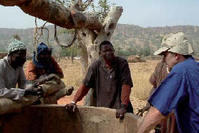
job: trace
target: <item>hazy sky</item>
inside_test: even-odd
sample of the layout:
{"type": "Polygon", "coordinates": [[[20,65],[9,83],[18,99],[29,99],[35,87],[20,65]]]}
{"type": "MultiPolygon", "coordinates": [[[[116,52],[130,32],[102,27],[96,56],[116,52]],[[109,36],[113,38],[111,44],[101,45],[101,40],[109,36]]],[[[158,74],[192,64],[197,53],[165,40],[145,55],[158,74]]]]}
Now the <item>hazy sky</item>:
{"type": "MultiPolygon", "coordinates": [[[[167,26],[182,25],[195,25],[199,26],[199,0],[110,0],[108,1],[113,2],[119,5],[123,6],[124,11],[119,21],[119,23],[126,24],[132,24],[141,26],[146,27],[167,26]]],[[[34,27],[34,17],[32,17],[24,13],[17,7],[6,7],[0,6],[0,28],[25,28],[34,27]]]]}

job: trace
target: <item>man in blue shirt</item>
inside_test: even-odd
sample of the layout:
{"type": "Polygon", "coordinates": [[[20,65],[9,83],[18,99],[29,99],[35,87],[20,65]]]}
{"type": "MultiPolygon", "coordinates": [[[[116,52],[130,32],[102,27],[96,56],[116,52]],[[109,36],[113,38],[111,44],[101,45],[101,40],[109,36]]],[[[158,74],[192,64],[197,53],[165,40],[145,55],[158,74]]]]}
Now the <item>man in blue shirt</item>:
{"type": "Polygon", "coordinates": [[[164,60],[168,66],[172,69],[167,77],[156,90],[152,95],[149,100],[149,102],[152,106],[138,129],[138,133],[143,133],[149,131],[174,109],[178,127],[178,131],[181,133],[199,133],[199,67],[197,63],[191,55],[193,52],[192,46],[184,36],[185,35],[181,32],[174,34],[169,34],[164,37],[162,41],[162,47],[153,54],[158,55],[164,55],[164,60]]]}

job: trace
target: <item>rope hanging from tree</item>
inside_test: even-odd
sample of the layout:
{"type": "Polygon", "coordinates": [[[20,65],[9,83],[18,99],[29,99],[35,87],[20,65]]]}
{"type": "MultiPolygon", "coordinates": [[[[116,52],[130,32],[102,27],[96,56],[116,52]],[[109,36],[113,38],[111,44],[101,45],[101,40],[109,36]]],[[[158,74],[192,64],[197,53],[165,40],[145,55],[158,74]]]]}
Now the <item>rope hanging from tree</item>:
{"type": "Polygon", "coordinates": [[[45,27],[45,26],[47,22],[47,21],[40,27],[38,27],[37,22],[37,18],[35,18],[35,22],[34,35],[33,34],[34,37],[33,46],[36,50],[37,44],[38,44],[40,39],[43,35],[43,30],[46,30],[47,32],[47,45],[49,45],[49,32],[48,28],[45,27]]]}

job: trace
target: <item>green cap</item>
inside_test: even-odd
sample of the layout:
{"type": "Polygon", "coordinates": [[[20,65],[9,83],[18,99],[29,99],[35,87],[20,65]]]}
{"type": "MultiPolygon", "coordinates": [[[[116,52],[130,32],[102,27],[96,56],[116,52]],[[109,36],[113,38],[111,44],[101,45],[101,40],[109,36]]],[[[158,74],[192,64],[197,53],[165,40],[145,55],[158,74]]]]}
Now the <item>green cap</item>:
{"type": "Polygon", "coordinates": [[[16,39],[15,39],[12,41],[11,42],[8,46],[8,54],[9,54],[15,51],[22,50],[26,50],[26,47],[24,43],[16,39]]]}

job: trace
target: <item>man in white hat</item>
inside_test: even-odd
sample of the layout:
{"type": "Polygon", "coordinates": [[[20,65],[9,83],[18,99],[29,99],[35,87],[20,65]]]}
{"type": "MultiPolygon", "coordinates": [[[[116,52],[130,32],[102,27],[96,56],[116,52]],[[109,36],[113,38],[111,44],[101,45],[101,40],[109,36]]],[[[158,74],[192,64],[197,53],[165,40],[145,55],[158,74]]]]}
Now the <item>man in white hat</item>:
{"type": "Polygon", "coordinates": [[[158,55],[164,55],[164,60],[168,66],[168,67],[173,68],[167,77],[156,90],[152,95],[148,101],[152,106],[148,113],[145,117],[138,130],[138,133],[148,132],[166,116],[174,110],[176,118],[179,133],[197,133],[199,130],[199,71],[199,67],[197,63],[191,55],[193,52],[192,46],[184,36],[185,35],[181,32],[174,34],[169,34],[164,37],[162,41],[162,47],[153,54],[158,55]]]}

